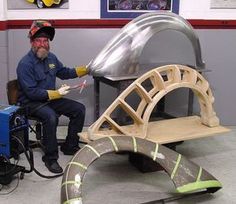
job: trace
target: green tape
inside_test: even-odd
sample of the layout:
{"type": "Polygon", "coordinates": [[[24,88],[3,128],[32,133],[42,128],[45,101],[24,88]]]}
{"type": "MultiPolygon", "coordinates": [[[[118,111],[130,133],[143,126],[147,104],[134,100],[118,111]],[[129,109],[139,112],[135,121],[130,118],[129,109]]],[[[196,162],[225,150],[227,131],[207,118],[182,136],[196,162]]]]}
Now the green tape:
{"type": "Polygon", "coordinates": [[[179,154],[174,168],[171,175],[171,179],[173,179],[179,166],[181,159],[182,155],[181,157],[181,154],[179,154]]]}
{"type": "Polygon", "coordinates": [[[67,181],[63,183],[62,183],[61,187],[63,187],[65,185],[72,185],[77,184],[81,185],[83,183],[76,181],[67,181]]]}
{"type": "Polygon", "coordinates": [[[207,181],[200,181],[192,183],[187,184],[177,188],[176,191],[179,193],[188,193],[199,190],[210,188],[221,188],[222,186],[222,185],[219,181],[215,180],[209,180],[207,181]]]}
{"type": "Polygon", "coordinates": [[[108,138],[110,139],[115,150],[117,153],[119,151],[117,145],[112,137],[109,136],[108,138]]]}
{"type": "Polygon", "coordinates": [[[100,156],[100,154],[96,151],[97,150],[92,147],[93,146],[87,145],[85,145],[85,147],[87,147],[91,149],[99,158],[100,156]]]}
{"type": "Polygon", "coordinates": [[[200,180],[202,173],[202,166],[201,168],[200,166],[198,175],[196,181],[196,182],[200,181],[200,180]]]}
{"type": "Polygon", "coordinates": [[[155,161],[157,157],[158,150],[159,146],[158,143],[156,143],[155,150],[153,157],[154,162],[155,161]]]}
{"type": "Polygon", "coordinates": [[[78,162],[70,162],[66,165],[68,166],[71,165],[75,165],[80,167],[86,170],[87,170],[87,167],[84,165],[78,162]]]}
{"type": "Polygon", "coordinates": [[[82,198],[81,197],[75,198],[74,198],[66,201],[62,203],[65,204],[74,204],[72,203],[76,201],[80,201],[81,204],[82,204],[82,198]]]}
{"type": "Polygon", "coordinates": [[[132,137],[133,140],[134,152],[137,152],[137,145],[136,138],[134,137],[132,137]]]}

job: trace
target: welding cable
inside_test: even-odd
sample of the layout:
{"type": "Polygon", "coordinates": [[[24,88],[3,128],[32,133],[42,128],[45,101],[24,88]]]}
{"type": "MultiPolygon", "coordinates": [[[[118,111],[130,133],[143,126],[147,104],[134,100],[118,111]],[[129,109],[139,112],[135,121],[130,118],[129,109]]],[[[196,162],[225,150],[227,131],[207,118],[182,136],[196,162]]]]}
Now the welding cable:
{"type": "MultiPolygon", "coordinates": [[[[30,170],[26,170],[25,168],[24,173],[29,173],[33,171],[33,164],[34,166],[33,159],[32,160],[33,156],[30,152],[30,154],[29,159],[27,158],[28,161],[30,165],[30,170]],[[29,160],[30,159],[30,162],[29,160]]],[[[14,135],[12,135],[12,139],[16,141],[16,143],[17,141],[19,145],[20,144],[23,149],[24,154],[26,151],[25,147],[21,140],[17,137],[14,135]]]]}
{"type": "Polygon", "coordinates": [[[30,165],[30,170],[25,170],[25,173],[29,173],[33,171],[39,176],[47,179],[55,178],[59,177],[63,175],[63,173],[51,176],[45,175],[41,173],[36,169],[35,169],[34,165],[33,152],[31,148],[28,148],[28,150],[30,154],[30,155],[28,154],[26,149],[25,146],[20,139],[15,136],[12,137],[17,140],[22,147],[25,155],[30,165]]]}
{"type": "MultiPolygon", "coordinates": [[[[17,175],[17,181],[16,185],[13,189],[8,192],[3,192],[2,194],[1,190],[2,192],[2,188],[0,188],[0,195],[8,195],[17,189],[17,188],[19,184],[20,177],[18,173],[17,175]]],[[[4,186],[3,184],[2,186],[4,186]]]]}

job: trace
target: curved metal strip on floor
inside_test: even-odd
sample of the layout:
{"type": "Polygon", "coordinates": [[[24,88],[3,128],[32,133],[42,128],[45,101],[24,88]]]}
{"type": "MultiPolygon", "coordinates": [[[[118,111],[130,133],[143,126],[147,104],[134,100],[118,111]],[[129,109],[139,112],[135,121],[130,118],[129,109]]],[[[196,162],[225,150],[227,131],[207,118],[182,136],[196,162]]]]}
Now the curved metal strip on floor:
{"type": "Polygon", "coordinates": [[[127,136],[114,136],[112,137],[107,137],[96,140],[86,145],[74,155],[70,162],[68,163],[63,175],[61,190],[61,204],[82,204],[82,186],[84,175],[91,164],[102,155],[113,152],[121,152],[126,151],[133,152],[144,155],[152,159],[161,165],[172,181],[176,188],[176,192],[181,193],[179,194],[194,193],[205,190],[211,193],[214,193],[222,187],[221,183],[209,173],[201,167],[174,151],[164,146],[144,139],[127,136]]]}

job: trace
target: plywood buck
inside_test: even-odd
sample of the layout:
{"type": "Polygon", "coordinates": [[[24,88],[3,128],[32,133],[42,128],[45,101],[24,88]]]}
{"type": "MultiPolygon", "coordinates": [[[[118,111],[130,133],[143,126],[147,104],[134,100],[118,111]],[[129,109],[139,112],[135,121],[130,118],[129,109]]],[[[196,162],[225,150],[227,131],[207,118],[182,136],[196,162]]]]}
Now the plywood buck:
{"type": "Polygon", "coordinates": [[[219,120],[213,108],[214,98],[208,82],[201,74],[194,69],[183,65],[166,65],[152,70],[143,75],[132,83],[128,88],[121,93],[100,117],[100,118],[89,127],[87,132],[80,133],[81,139],[88,142],[94,140],[104,137],[111,136],[133,136],[159,143],[167,143],[191,139],[208,136],[229,131],[227,128],[220,126],[219,120]],[[197,97],[200,105],[200,116],[193,116],[157,121],[153,122],[149,122],[150,116],[156,105],[165,95],[174,90],[183,87],[191,89],[197,97]],[[132,121],[132,124],[128,125],[120,125],[110,116],[119,109],[125,111],[132,121]],[[131,94],[136,94],[140,100],[135,108],[130,105],[127,99],[131,94]],[[148,88],[144,86],[146,83],[150,84],[148,88]],[[104,125],[108,126],[107,128],[103,128],[104,125]]]}

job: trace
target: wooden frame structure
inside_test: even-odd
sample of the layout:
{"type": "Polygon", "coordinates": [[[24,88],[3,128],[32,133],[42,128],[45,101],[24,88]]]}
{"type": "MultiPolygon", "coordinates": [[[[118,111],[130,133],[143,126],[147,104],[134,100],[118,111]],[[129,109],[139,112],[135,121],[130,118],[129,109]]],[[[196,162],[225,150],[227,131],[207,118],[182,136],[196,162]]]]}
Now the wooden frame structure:
{"type": "Polygon", "coordinates": [[[170,177],[176,187],[176,191],[183,194],[201,191],[205,189],[207,193],[214,193],[222,187],[221,183],[201,167],[189,161],[180,154],[160,144],[191,139],[228,131],[228,129],[220,126],[218,117],[217,117],[213,107],[214,99],[209,84],[200,73],[193,69],[182,65],[167,65],[151,70],[133,82],[127,89],[122,92],[93,125],[89,127],[88,132],[84,132],[80,134],[81,138],[89,143],[76,153],[67,166],[63,176],[61,188],[61,203],[72,203],[77,202],[82,204],[82,184],[84,176],[91,163],[106,153],[124,151],[132,152],[147,156],[160,164],[170,177]],[[191,89],[198,98],[200,106],[200,116],[194,116],[151,122],[149,122],[150,117],[153,110],[156,105],[165,95],[174,90],[182,87],[191,89]],[[112,118],[112,114],[119,108],[123,109],[132,120],[132,124],[128,125],[122,125],[117,121],[112,118]],[[134,93],[139,97],[138,105],[134,107],[129,102],[128,97],[134,93]],[[104,124],[109,127],[104,128],[104,124]],[[149,84],[148,88],[145,84],[149,84]]]}
{"type": "Polygon", "coordinates": [[[90,126],[87,133],[81,133],[80,135],[82,139],[88,142],[89,141],[108,136],[113,136],[117,135],[124,136],[133,136],[149,140],[160,143],[165,143],[197,138],[211,135],[228,131],[228,129],[219,125],[219,120],[213,108],[214,98],[208,82],[201,74],[194,69],[186,66],[173,64],[174,65],[167,65],[153,69],[136,80],[125,90],[120,94],[95,123],[90,126]],[[163,121],[149,122],[150,116],[155,106],[165,95],[174,90],[182,87],[192,89],[198,99],[200,106],[200,117],[196,116],[186,117],[163,121]],[[132,124],[128,125],[120,125],[112,118],[112,114],[118,110],[116,109],[121,109],[128,114],[129,118],[132,120],[132,124]],[[137,108],[133,108],[129,103],[127,99],[130,94],[136,94],[140,99],[137,108]],[[173,133],[165,135],[165,130],[167,133],[170,126],[173,133]],[[164,127],[164,130],[159,131],[158,126],[164,127]],[[143,85],[149,82],[149,88],[147,88],[143,85]],[[103,128],[104,124],[109,127],[103,128]],[[174,125],[177,129],[173,129],[174,125]]]}

